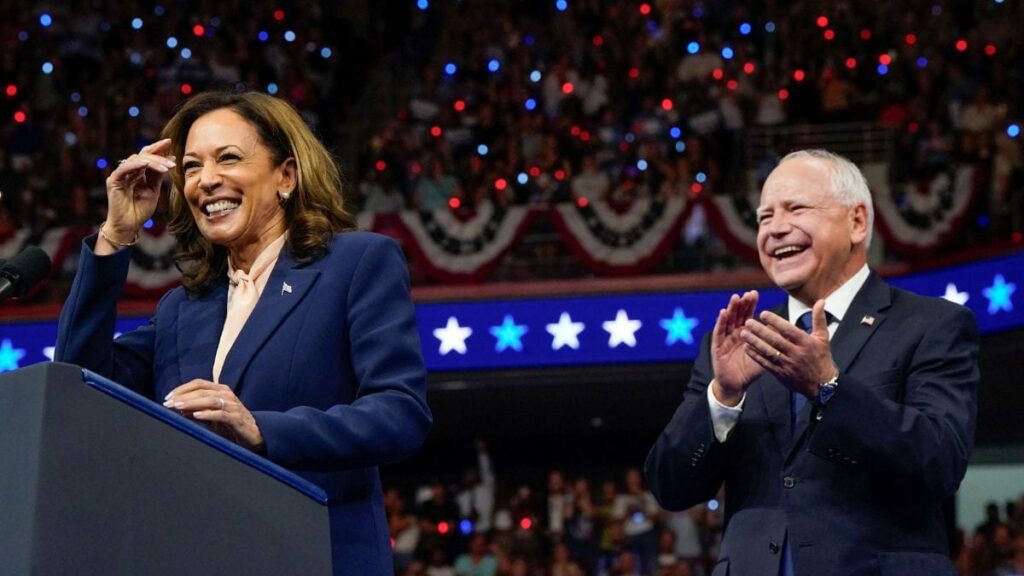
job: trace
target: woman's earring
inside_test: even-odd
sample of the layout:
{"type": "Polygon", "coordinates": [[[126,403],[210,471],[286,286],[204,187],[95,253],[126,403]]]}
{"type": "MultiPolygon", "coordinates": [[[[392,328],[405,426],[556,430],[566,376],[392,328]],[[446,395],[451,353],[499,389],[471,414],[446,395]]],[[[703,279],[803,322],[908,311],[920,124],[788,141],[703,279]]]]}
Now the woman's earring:
{"type": "Polygon", "coordinates": [[[291,192],[287,191],[282,191],[280,189],[277,193],[280,203],[283,204],[287,202],[291,196],[291,192]]]}

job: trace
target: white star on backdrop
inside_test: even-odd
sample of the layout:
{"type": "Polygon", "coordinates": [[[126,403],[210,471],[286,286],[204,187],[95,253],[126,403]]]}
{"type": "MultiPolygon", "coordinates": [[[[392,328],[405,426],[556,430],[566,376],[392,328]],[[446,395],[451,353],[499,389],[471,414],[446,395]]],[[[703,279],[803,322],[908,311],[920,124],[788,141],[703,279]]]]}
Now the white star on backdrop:
{"type": "Polygon", "coordinates": [[[638,320],[631,320],[628,316],[625,310],[619,308],[614,321],[606,321],[602,323],[603,329],[608,332],[610,336],[608,344],[609,348],[614,348],[621,344],[625,344],[630,347],[635,347],[637,343],[635,332],[641,328],[642,322],[638,320]]]}
{"type": "Polygon", "coordinates": [[[546,325],[546,331],[553,336],[552,347],[553,350],[559,350],[564,346],[568,346],[574,350],[579,349],[579,345],[578,335],[586,328],[583,322],[573,322],[568,312],[562,312],[559,319],[558,323],[550,323],[546,325]]]}
{"type": "Polygon", "coordinates": [[[452,351],[458,352],[460,354],[466,354],[467,348],[465,341],[473,332],[472,328],[460,326],[456,317],[448,317],[447,324],[444,328],[438,328],[433,330],[433,336],[440,341],[439,352],[442,356],[446,355],[452,351]]]}
{"type": "Polygon", "coordinates": [[[948,283],[946,287],[945,294],[941,297],[948,301],[958,304],[962,306],[965,305],[969,298],[969,294],[966,292],[960,292],[954,283],[948,283]]]}

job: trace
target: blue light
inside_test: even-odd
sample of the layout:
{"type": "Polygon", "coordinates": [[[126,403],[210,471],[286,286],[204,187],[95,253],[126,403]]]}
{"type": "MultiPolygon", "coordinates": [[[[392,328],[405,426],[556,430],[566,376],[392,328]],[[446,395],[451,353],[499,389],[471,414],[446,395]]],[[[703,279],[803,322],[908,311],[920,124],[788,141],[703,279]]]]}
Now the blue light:
{"type": "Polygon", "coordinates": [[[158,5],[154,7],[154,14],[158,16],[162,16],[165,14],[165,10],[163,6],[162,5],[158,5]]]}
{"type": "Polygon", "coordinates": [[[1021,132],[1021,128],[1019,124],[1013,123],[1008,126],[1006,130],[1007,135],[1011,138],[1017,138],[1021,132]]]}
{"type": "Polygon", "coordinates": [[[460,532],[464,535],[470,535],[473,531],[473,522],[467,519],[460,520],[459,526],[460,532]]]}
{"type": "Polygon", "coordinates": [[[879,64],[877,68],[877,71],[879,75],[885,75],[888,73],[889,69],[887,65],[883,64],[879,64]]]}
{"type": "Polygon", "coordinates": [[[482,156],[486,156],[488,154],[489,150],[488,146],[485,144],[481,144],[477,146],[477,151],[478,155],[482,156]]]}
{"type": "Polygon", "coordinates": [[[524,106],[526,110],[531,111],[535,110],[537,106],[536,100],[533,98],[529,98],[525,100],[524,106]]]}
{"type": "Polygon", "coordinates": [[[705,183],[707,179],[707,175],[703,172],[698,172],[695,176],[695,180],[700,183],[705,183]]]}
{"type": "Polygon", "coordinates": [[[683,309],[676,306],[672,317],[659,320],[659,324],[666,332],[666,336],[665,345],[671,346],[678,342],[682,342],[688,345],[692,345],[695,341],[692,331],[699,324],[699,320],[696,318],[687,317],[683,309]]]}
{"type": "Polygon", "coordinates": [[[101,21],[99,25],[100,30],[103,32],[108,32],[110,31],[112,27],[109,21],[101,21]]]}
{"type": "Polygon", "coordinates": [[[923,56],[919,56],[916,61],[916,65],[920,68],[926,68],[928,64],[928,59],[923,56]]]}
{"type": "Polygon", "coordinates": [[[977,222],[978,227],[983,228],[983,229],[988,227],[990,222],[988,215],[982,215],[978,217],[977,222]]]}
{"type": "Polygon", "coordinates": [[[89,112],[88,108],[85,106],[80,106],[77,110],[78,115],[83,118],[88,116],[89,112]]]}
{"type": "Polygon", "coordinates": [[[144,23],[142,19],[137,17],[132,20],[131,25],[133,29],[138,30],[143,28],[144,23]]]}
{"type": "Polygon", "coordinates": [[[263,42],[267,42],[269,39],[269,33],[266,31],[262,30],[258,33],[257,37],[259,41],[263,42]]]}
{"type": "Polygon", "coordinates": [[[108,161],[104,158],[98,158],[96,162],[96,167],[101,170],[105,170],[108,166],[108,161]]]}
{"type": "Polygon", "coordinates": [[[643,171],[644,171],[648,168],[648,164],[646,160],[642,159],[638,160],[636,165],[638,170],[643,171]]]}
{"type": "Polygon", "coordinates": [[[26,356],[26,350],[14,347],[10,338],[4,338],[0,344],[0,372],[15,370],[19,368],[19,361],[26,356]]]}
{"type": "Polygon", "coordinates": [[[71,101],[75,103],[77,103],[81,101],[81,94],[78,92],[73,92],[70,96],[71,101]]]}
{"type": "Polygon", "coordinates": [[[19,41],[24,42],[28,40],[29,36],[27,32],[25,31],[19,31],[17,36],[19,40],[19,41]]]}
{"type": "Polygon", "coordinates": [[[643,512],[637,511],[632,514],[631,518],[631,522],[635,524],[641,524],[645,522],[646,518],[643,512]]]}
{"type": "Polygon", "coordinates": [[[51,16],[46,13],[40,14],[39,21],[42,27],[50,27],[53,21],[51,16]]]}
{"type": "Polygon", "coordinates": [[[136,51],[134,51],[130,54],[129,58],[132,64],[137,65],[142,64],[143,60],[142,54],[136,51]]]}
{"type": "Polygon", "coordinates": [[[70,132],[70,131],[65,133],[64,137],[64,141],[67,146],[73,146],[77,144],[78,140],[77,136],[74,132],[70,132]]]}
{"type": "Polygon", "coordinates": [[[727,46],[722,48],[721,53],[722,58],[726,60],[731,60],[734,56],[734,50],[730,47],[727,46]]]}
{"type": "Polygon", "coordinates": [[[140,112],[139,108],[136,106],[132,106],[128,108],[128,113],[130,117],[134,118],[139,116],[140,112]]]}
{"type": "Polygon", "coordinates": [[[332,56],[332,52],[331,48],[327,47],[323,47],[320,51],[321,58],[328,59],[332,56]]]}
{"type": "Polygon", "coordinates": [[[624,136],[625,141],[629,143],[633,143],[635,140],[635,135],[631,132],[627,132],[624,136]]]}
{"type": "Polygon", "coordinates": [[[517,325],[511,315],[505,315],[501,324],[489,328],[490,334],[496,338],[495,351],[500,352],[511,348],[518,352],[523,351],[522,336],[528,332],[528,327],[525,325],[517,325]]]}
{"type": "Polygon", "coordinates": [[[696,54],[700,49],[700,45],[697,41],[692,41],[687,44],[686,50],[690,54],[696,54]]]}
{"type": "Polygon", "coordinates": [[[188,48],[183,48],[180,53],[181,57],[186,60],[190,58],[192,54],[191,50],[188,48]]]}
{"type": "Polygon", "coordinates": [[[290,43],[295,41],[296,39],[296,35],[294,31],[290,30],[289,30],[284,33],[284,39],[288,42],[290,43]]]}
{"type": "Polygon", "coordinates": [[[148,219],[144,224],[143,227],[146,229],[150,229],[154,226],[154,222],[152,219],[148,219]]]}
{"type": "Polygon", "coordinates": [[[747,22],[740,23],[739,30],[740,34],[745,36],[750,34],[752,29],[751,25],[747,22]]]}
{"type": "Polygon", "coordinates": [[[558,11],[563,12],[567,10],[568,8],[568,2],[565,0],[558,0],[555,2],[555,6],[558,11]]]}
{"type": "Polygon", "coordinates": [[[175,37],[171,36],[166,41],[166,46],[171,49],[173,49],[177,47],[178,41],[175,37]]]}
{"type": "Polygon", "coordinates": [[[542,78],[542,73],[538,70],[534,70],[530,72],[529,78],[531,82],[535,83],[539,82],[542,78]]]}
{"type": "Polygon", "coordinates": [[[429,7],[429,0],[417,0],[417,8],[422,11],[426,11],[429,7]]]}
{"type": "Polygon", "coordinates": [[[774,33],[776,29],[776,26],[774,22],[773,22],[768,21],[765,25],[765,31],[769,33],[774,33]]]}
{"type": "Polygon", "coordinates": [[[674,139],[677,139],[681,137],[682,133],[681,129],[677,126],[674,126],[670,128],[669,132],[670,136],[674,139]]]}
{"type": "Polygon", "coordinates": [[[54,68],[53,64],[49,62],[44,62],[41,68],[41,69],[43,73],[48,75],[52,73],[54,68]]]}
{"type": "Polygon", "coordinates": [[[457,67],[455,63],[450,62],[445,65],[444,70],[447,75],[453,75],[457,73],[457,67]]]}
{"type": "Polygon", "coordinates": [[[523,41],[524,45],[528,46],[533,46],[535,42],[535,38],[531,35],[528,35],[524,36],[523,41]]]}
{"type": "Polygon", "coordinates": [[[679,141],[675,143],[675,148],[676,152],[681,153],[685,152],[686,148],[685,142],[679,141]]]}
{"type": "Polygon", "coordinates": [[[267,86],[267,92],[272,95],[276,95],[278,92],[278,85],[275,83],[269,83],[267,86]]]}
{"type": "Polygon", "coordinates": [[[501,65],[500,61],[496,59],[491,59],[488,63],[487,67],[490,72],[496,72],[500,69],[501,65]]]}
{"type": "Polygon", "coordinates": [[[707,502],[707,506],[708,510],[712,511],[716,511],[719,509],[720,505],[717,499],[712,499],[707,502]]]}
{"type": "Polygon", "coordinates": [[[517,176],[517,182],[521,185],[525,185],[527,184],[529,179],[528,175],[524,172],[520,172],[517,176]]]}
{"type": "Polygon", "coordinates": [[[1008,283],[1002,274],[996,274],[990,287],[987,287],[982,290],[984,296],[989,299],[988,314],[993,315],[1001,311],[1012,312],[1013,308],[1011,298],[1016,289],[1016,283],[1008,283]]]}

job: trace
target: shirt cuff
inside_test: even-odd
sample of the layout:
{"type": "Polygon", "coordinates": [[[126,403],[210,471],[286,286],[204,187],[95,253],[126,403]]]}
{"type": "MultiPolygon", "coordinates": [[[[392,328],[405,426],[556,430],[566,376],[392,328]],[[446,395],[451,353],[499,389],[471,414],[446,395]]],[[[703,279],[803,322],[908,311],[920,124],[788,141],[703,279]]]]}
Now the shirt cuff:
{"type": "Polygon", "coordinates": [[[745,393],[740,402],[734,407],[726,406],[717,400],[712,389],[714,380],[707,388],[708,403],[715,436],[718,442],[723,443],[727,440],[729,434],[734,427],[740,416],[745,399],[745,393]]]}

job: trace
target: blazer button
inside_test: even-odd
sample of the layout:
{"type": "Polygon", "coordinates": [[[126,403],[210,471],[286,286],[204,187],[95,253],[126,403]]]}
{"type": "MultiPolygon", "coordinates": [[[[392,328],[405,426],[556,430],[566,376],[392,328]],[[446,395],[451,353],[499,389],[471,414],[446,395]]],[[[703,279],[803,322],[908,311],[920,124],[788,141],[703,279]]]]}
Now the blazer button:
{"type": "Polygon", "coordinates": [[[775,554],[776,554],[780,551],[780,547],[778,543],[774,541],[773,541],[769,543],[769,549],[770,553],[775,554]]]}
{"type": "Polygon", "coordinates": [[[785,488],[793,488],[795,484],[795,479],[791,476],[785,476],[783,480],[783,484],[785,488]]]}

